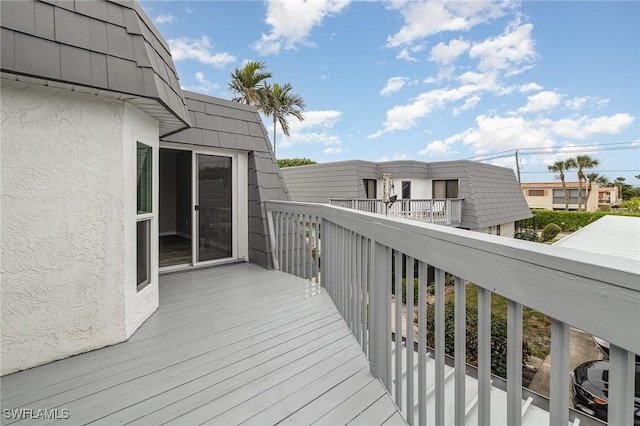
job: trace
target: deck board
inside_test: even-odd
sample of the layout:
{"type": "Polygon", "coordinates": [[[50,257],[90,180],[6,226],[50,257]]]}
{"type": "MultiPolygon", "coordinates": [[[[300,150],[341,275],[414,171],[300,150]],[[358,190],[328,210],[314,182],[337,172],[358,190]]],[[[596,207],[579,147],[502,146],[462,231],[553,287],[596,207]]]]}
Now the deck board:
{"type": "MultiPolygon", "coordinates": [[[[127,342],[75,356],[1,378],[2,407],[12,409],[28,408],[67,409],[71,415],[66,424],[163,424],[168,422],[178,424],[275,424],[282,421],[292,424],[334,423],[382,424],[390,420],[403,421],[381,383],[370,375],[367,360],[327,293],[315,284],[277,271],[268,271],[250,263],[162,275],[160,285],[160,307],[127,342]]],[[[47,424],[53,421],[3,419],[2,424],[47,424]]]]}

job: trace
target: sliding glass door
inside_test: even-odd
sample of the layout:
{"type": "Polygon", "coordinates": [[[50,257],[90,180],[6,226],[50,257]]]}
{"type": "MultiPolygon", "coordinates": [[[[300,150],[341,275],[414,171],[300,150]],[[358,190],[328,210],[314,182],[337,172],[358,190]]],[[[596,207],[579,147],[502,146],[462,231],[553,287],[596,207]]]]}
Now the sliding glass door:
{"type": "Polygon", "coordinates": [[[233,171],[232,157],[196,154],[196,203],[195,208],[196,218],[197,246],[195,262],[204,262],[212,260],[233,257],[233,171]]]}

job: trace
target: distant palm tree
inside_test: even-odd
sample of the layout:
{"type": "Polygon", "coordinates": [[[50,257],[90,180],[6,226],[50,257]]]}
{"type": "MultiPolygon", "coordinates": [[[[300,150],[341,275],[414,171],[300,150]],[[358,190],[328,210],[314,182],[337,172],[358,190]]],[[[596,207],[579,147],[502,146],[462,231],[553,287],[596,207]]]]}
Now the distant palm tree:
{"type": "Polygon", "coordinates": [[[241,68],[236,68],[231,75],[231,81],[228,86],[235,96],[232,100],[238,102],[256,106],[260,111],[264,111],[265,105],[265,101],[267,97],[265,91],[265,80],[273,76],[270,72],[262,71],[267,67],[263,62],[249,61],[241,68]]]}
{"type": "MultiPolygon", "coordinates": [[[[583,170],[587,169],[591,169],[599,164],[599,160],[591,158],[589,155],[579,155],[574,159],[567,160],[572,162],[573,167],[578,169],[577,173],[578,179],[578,211],[581,211],[582,207],[582,187],[583,181],[586,182],[585,174],[583,170]]],[[[585,202],[585,211],[586,209],[586,200],[585,202]]]]}
{"type": "Polygon", "coordinates": [[[561,180],[565,198],[565,211],[568,211],[569,198],[568,193],[566,186],[565,177],[564,172],[568,170],[571,166],[571,164],[567,164],[567,162],[563,161],[558,161],[548,167],[548,170],[555,173],[559,173],[560,180],[561,180]]]}
{"type": "Polygon", "coordinates": [[[595,183],[599,186],[605,186],[609,184],[609,182],[606,176],[600,175],[597,173],[589,173],[585,176],[588,183],[587,190],[587,196],[586,194],[587,201],[585,201],[585,205],[588,201],[592,190],[592,184],[595,183]]]}
{"type": "Polygon", "coordinates": [[[272,117],[274,125],[273,134],[274,157],[276,153],[276,129],[278,122],[285,136],[290,136],[290,128],[287,118],[292,115],[300,121],[304,121],[303,111],[306,106],[302,97],[296,94],[291,93],[292,87],[290,83],[286,83],[282,86],[275,82],[272,87],[265,83],[265,100],[266,104],[264,110],[265,115],[272,117]]]}

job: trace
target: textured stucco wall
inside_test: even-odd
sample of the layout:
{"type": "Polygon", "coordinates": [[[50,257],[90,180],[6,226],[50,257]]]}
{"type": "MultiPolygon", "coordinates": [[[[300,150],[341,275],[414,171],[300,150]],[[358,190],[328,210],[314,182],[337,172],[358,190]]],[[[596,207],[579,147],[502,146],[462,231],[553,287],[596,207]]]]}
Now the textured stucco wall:
{"type": "MultiPolygon", "coordinates": [[[[9,81],[2,79],[1,232],[1,272],[2,354],[0,374],[5,374],[125,340],[129,329],[125,319],[125,293],[129,298],[131,285],[135,289],[135,248],[135,189],[125,198],[125,188],[135,184],[135,146],[126,135],[132,133],[132,120],[145,122],[149,128],[141,131],[147,138],[151,135],[149,119],[138,115],[121,101],[59,89],[9,81]]],[[[148,305],[153,297],[133,298],[135,306],[148,305]]],[[[139,322],[138,315],[132,315],[131,324],[139,322]]],[[[155,138],[157,145],[157,123],[155,138]]]]}

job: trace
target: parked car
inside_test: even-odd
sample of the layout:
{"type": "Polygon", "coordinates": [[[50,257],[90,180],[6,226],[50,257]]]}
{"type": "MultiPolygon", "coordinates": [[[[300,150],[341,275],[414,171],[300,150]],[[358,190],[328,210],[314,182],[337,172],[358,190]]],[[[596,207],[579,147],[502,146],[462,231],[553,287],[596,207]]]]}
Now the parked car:
{"type": "MultiPolygon", "coordinates": [[[[578,366],[571,375],[572,377],[572,392],[574,407],[588,414],[607,422],[609,360],[600,360],[598,361],[588,361],[578,366]]],[[[634,426],[640,426],[640,364],[635,364],[635,387],[634,410],[634,426]]]]}
{"type": "MultiPolygon", "coordinates": [[[[605,359],[609,359],[609,351],[610,345],[608,341],[602,339],[592,335],[592,339],[594,342],[599,351],[601,352],[605,359]]],[[[636,355],[635,360],[636,363],[640,363],[640,355],[636,355]]]]}

